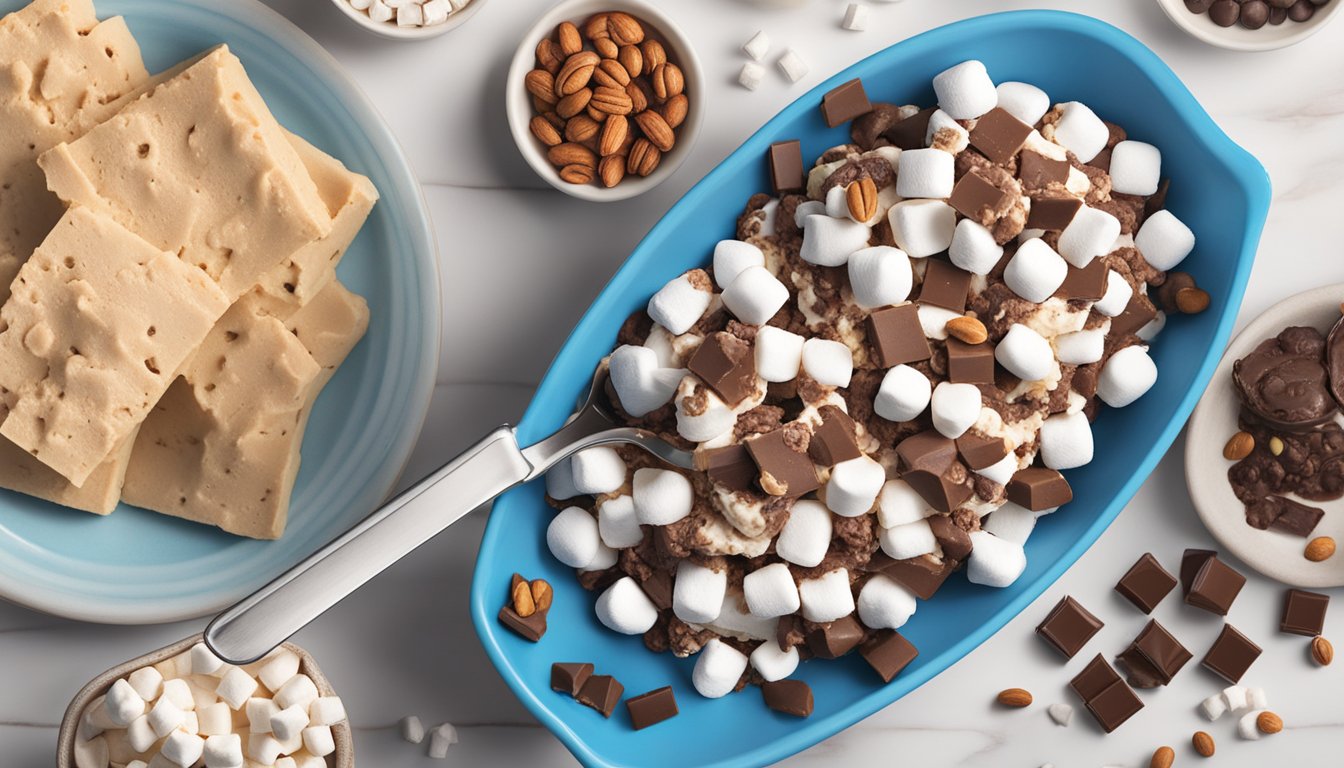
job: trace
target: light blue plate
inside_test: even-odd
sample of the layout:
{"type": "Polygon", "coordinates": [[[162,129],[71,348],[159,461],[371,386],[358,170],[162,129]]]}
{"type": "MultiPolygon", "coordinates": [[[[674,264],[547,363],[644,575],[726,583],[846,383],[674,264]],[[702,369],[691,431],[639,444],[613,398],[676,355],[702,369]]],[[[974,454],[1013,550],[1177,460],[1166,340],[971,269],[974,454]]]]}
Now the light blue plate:
{"type": "MultiPolygon", "coordinates": [[[[419,186],[389,128],[332,57],[282,16],[252,0],[97,0],[99,16],[125,15],[152,73],[220,43],[227,43],[243,63],[276,117],[283,125],[372,179],[382,197],[338,270],[344,284],[367,299],[372,313],[369,331],[317,402],[303,447],[303,459],[285,535],[277,542],[246,541],[203,526],[123,506],[104,519],[0,490],[0,596],[42,611],[83,620],[123,624],[179,620],[213,612],[252,592],[370,513],[391,490],[414,445],[428,407],[437,368],[440,322],[436,246],[419,186]]],[[[24,5],[21,0],[0,0],[0,15],[24,5]]]]}
{"type": "Polygon", "coordinates": [[[524,445],[559,427],[584,389],[596,364],[612,347],[622,321],[668,279],[708,261],[715,241],[733,235],[735,220],[750,194],[769,189],[764,154],[772,141],[799,138],[807,159],[848,138],[844,128],[826,129],[818,108],[822,93],[857,76],[874,100],[932,105],[931,76],[968,57],[982,59],[995,79],[1038,83],[1056,102],[1080,99],[1139,139],[1159,145],[1172,186],[1168,204],[1200,237],[1197,250],[1183,265],[1213,297],[1210,310],[1198,316],[1173,318],[1153,348],[1160,375],[1154,390],[1123,412],[1106,411],[1096,424],[1100,460],[1068,474],[1077,500],[1042,521],[1027,546],[1029,566],[1008,590],[976,587],[955,576],[902,630],[922,653],[893,683],[883,686],[859,658],[805,664],[798,674],[814,688],[815,714],[802,721],[767,711],[756,688],[712,702],[699,697],[689,684],[693,661],[648,653],[639,638],[619,636],[601,627],[593,615],[593,598],[578,587],[573,574],[546,553],[543,531],[550,518],[540,482],[514,490],[496,502],[480,552],[471,598],[478,634],[504,679],[530,710],[588,766],[754,766],[775,762],[830,736],[896,700],[967,654],[1031,602],[1091,545],[1125,505],[1173,440],[1207,383],[1232,327],[1270,201],[1270,186],[1262,166],[1224,135],[1170,70],[1145,46],[1110,25],[1076,14],[1031,11],[994,15],[952,24],[896,45],[831,78],[779,114],[685,196],[648,235],[587,313],[555,361],[518,429],[524,445]],[[672,684],[681,710],[679,717],[642,731],[633,732],[623,706],[609,721],[549,688],[549,666],[554,661],[589,661],[620,680],[630,696],[672,684]],[[557,588],[547,635],[535,646],[504,629],[495,619],[514,571],[547,579],[557,588]]]}

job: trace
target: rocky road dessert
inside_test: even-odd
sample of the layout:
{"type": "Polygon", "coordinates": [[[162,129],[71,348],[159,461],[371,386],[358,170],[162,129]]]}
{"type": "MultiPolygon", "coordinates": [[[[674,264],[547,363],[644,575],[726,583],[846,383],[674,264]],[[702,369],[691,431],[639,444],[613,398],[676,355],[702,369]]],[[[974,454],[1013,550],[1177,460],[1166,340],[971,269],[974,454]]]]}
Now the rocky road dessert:
{"type": "Polygon", "coordinates": [[[1193,233],[1163,206],[1160,150],[1127,137],[1079,101],[1052,105],[1046,93],[1027,83],[993,83],[983,64],[969,60],[936,76],[937,107],[870,103],[858,81],[832,91],[822,109],[829,125],[851,120],[851,142],[827,150],[808,170],[794,141],[774,145],[769,158],[776,194],[751,197],[738,221],[738,238],[717,243],[711,268],[691,270],[666,284],[623,328],[608,360],[611,404],[622,420],[694,450],[703,472],[670,470],[636,449],[587,449],[548,475],[548,496],[561,511],[547,531],[551,551],[599,595],[596,615],[611,630],[643,637],[649,649],[698,656],[695,689],[709,698],[790,676],[805,657],[836,658],[856,649],[888,681],[918,653],[897,631],[960,568],[973,583],[1004,588],[1027,566],[1023,546],[1039,518],[1072,499],[1064,471],[1092,461],[1092,419],[1103,404],[1123,408],[1147,392],[1158,374],[1146,347],[1171,311],[1199,311],[1209,299],[1184,275],[1179,307],[1159,290],[1194,246],[1193,233]]]}

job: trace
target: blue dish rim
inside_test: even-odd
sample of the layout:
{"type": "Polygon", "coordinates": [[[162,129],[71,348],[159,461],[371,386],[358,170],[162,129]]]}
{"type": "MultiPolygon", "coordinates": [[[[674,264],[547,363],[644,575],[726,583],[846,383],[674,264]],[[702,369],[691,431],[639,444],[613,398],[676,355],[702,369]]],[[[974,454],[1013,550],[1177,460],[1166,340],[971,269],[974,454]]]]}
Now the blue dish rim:
{"type": "MultiPolygon", "coordinates": [[[[721,176],[739,173],[745,164],[764,157],[774,127],[816,107],[822,95],[846,81],[894,47],[923,48],[938,46],[951,36],[1006,34],[1019,27],[1047,28],[1088,37],[1116,50],[1143,72],[1165,96],[1188,129],[1205,138],[1209,149],[1241,183],[1250,215],[1244,223],[1241,252],[1237,254],[1231,292],[1209,347],[1189,389],[1176,406],[1173,418],[1143,456],[1138,469],[1085,532],[1056,562],[972,633],[938,655],[918,672],[904,675],[883,687],[879,695],[869,696],[828,717],[800,722],[791,736],[703,768],[771,764],[810,747],[868,717],[928,681],[979,646],[1041,595],[1097,540],[1141,486],[1178,435],[1212,377],[1235,322],[1270,205],[1271,183],[1262,164],[1225,134],[1176,75],[1154,52],[1123,30],[1091,17],[1064,11],[1028,10],[994,13],[948,24],[906,39],[853,64],[811,89],[774,116],[685,194],[671,210],[696,200],[721,176]]],[[[634,255],[674,235],[674,226],[666,215],[647,234],[578,323],[546,373],[518,427],[517,436],[522,446],[541,438],[560,425],[547,414],[547,402],[559,396],[574,395],[588,382],[561,381],[554,374],[573,365],[581,352],[569,341],[591,323],[606,297],[619,293],[632,280],[634,255]]],[[[486,629],[496,618],[498,590],[476,578],[472,585],[471,610],[478,636],[503,679],[528,710],[589,768],[620,768],[589,747],[524,685],[517,671],[486,629]]],[[[480,548],[484,551],[507,532],[501,522],[491,518],[480,548]]]]}

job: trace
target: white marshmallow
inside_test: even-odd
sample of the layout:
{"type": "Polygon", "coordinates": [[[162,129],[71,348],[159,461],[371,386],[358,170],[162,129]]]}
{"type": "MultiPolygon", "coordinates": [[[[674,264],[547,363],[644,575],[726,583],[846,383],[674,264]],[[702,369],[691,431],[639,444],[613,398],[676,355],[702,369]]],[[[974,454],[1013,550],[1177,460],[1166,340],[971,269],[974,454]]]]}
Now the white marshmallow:
{"type": "Polygon", "coordinates": [[[220,659],[203,643],[196,643],[190,651],[189,662],[190,674],[214,675],[224,667],[225,663],[220,659]]]}
{"type": "Polygon", "coordinates": [[[806,76],[809,70],[808,66],[799,54],[791,48],[785,50],[776,64],[790,82],[796,82],[806,76]]]}
{"type": "Polygon", "coordinates": [[[589,572],[606,570],[616,565],[619,559],[619,551],[613,548],[607,546],[599,541],[597,554],[591,562],[578,569],[581,571],[589,572]]]}
{"type": "Polygon", "coordinates": [[[966,120],[977,118],[994,109],[998,102],[998,95],[984,64],[975,60],[970,60],[954,66],[940,73],[932,79],[939,107],[955,119],[966,120]]]}
{"type": "Polygon", "coordinates": [[[1158,373],[1156,366],[1144,348],[1139,346],[1131,346],[1120,350],[1111,356],[1103,366],[1098,378],[1096,395],[1104,402],[1112,407],[1120,408],[1129,405],[1148,391],[1156,381],[1158,373]]]}
{"type": "Polygon", "coordinates": [[[1123,313],[1133,295],[1133,290],[1129,283],[1116,270],[1109,270],[1107,276],[1107,287],[1103,298],[1093,303],[1093,309],[1104,316],[1115,317],[1123,313]]]}
{"type": "Polygon", "coordinates": [[[841,568],[829,572],[818,578],[803,580],[798,587],[803,617],[810,621],[821,623],[833,621],[853,613],[855,607],[847,569],[841,568]]]}
{"type": "Polygon", "coordinates": [[[999,84],[996,89],[999,106],[1019,120],[1030,126],[1035,126],[1050,108],[1050,101],[1048,95],[1038,87],[1024,82],[1008,81],[999,84]]]}
{"type": "Polygon", "coordinates": [[[804,342],[804,337],[773,326],[762,326],[757,333],[754,350],[757,370],[757,374],[766,382],[787,382],[796,378],[801,367],[804,342]]]}
{"type": "Polygon", "coordinates": [[[105,731],[116,727],[108,717],[105,705],[105,696],[99,696],[92,701],[81,715],[77,732],[77,740],[86,741],[96,738],[105,731]]]}
{"type": "Polygon", "coordinates": [[[181,725],[185,717],[184,712],[171,701],[166,698],[160,698],[150,710],[148,714],[148,722],[158,738],[166,736],[181,725]]]}
{"type": "Polygon", "coordinates": [[[827,215],[812,215],[808,220],[804,232],[800,255],[804,261],[821,266],[837,267],[845,265],[852,253],[867,246],[872,232],[867,225],[845,218],[837,218],[827,215]]]}
{"type": "Polygon", "coordinates": [[[764,640],[777,637],[778,620],[757,618],[745,610],[744,601],[740,591],[727,593],[718,618],[711,625],[714,630],[723,634],[758,640],[764,640]]]}
{"type": "Polygon", "coordinates": [[[713,254],[713,269],[715,281],[720,289],[726,289],[742,271],[751,266],[763,267],[765,263],[764,255],[760,248],[751,243],[733,239],[725,239],[716,244],[713,254]]]}
{"type": "MultiPolygon", "coordinates": [[[[643,346],[623,345],[612,352],[608,359],[611,384],[623,409],[633,417],[639,418],[664,405],[671,399],[684,374],[679,370],[660,368],[657,353],[652,349],[643,346]]],[[[576,472],[576,487],[579,478],[576,472]]]]}
{"type": "Polygon", "coordinates": [[[445,759],[451,746],[458,743],[458,735],[455,727],[447,722],[438,726],[431,732],[428,756],[434,759],[445,759]]]}
{"type": "Polygon", "coordinates": [[[931,394],[930,409],[935,429],[943,436],[954,439],[960,436],[978,420],[981,408],[981,396],[979,388],[972,384],[962,383],[940,382],[931,394]]]}
{"type": "Polygon", "coordinates": [[[891,528],[924,520],[934,512],[921,495],[902,479],[892,479],[885,483],[879,497],[879,503],[877,516],[879,524],[882,528],[891,528]]]}
{"type": "Polygon", "coordinates": [[[770,45],[770,40],[767,34],[763,31],[759,31],[743,44],[742,49],[750,58],[756,61],[762,61],[768,52],[770,45]]]}
{"type": "Polygon", "coordinates": [[[258,682],[240,668],[234,667],[222,677],[215,693],[234,711],[241,709],[258,687],[258,682]]]}
{"type": "Polygon", "coordinates": [[[319,757],[325,757],[335,751],[334,737],[330,727],[326,726],[311,726],[302,730],[301,737],[303,748],[313,755],[319,757]]]}
{"type": "Polygon", "coordinates": [[[1156,337],[1162,330],[1165,326],[1167,317],[1166,313],[1162,310],[1158,310],[1154,318],[1138,330],[1134,334],[1143,341],[1150,341],[1156,337]]]}
{"type": "Polygon", "coordinates": [[[189,711],[195,708],[195,700],[192,694],[190,686],[186,680],[180,678],[166,679],[161,688],[160,698],[169,700],[181,710],[189,711]]]}
{"type": "Polygon", "coordinates": [[[267,766],[272,766],[284,751],[283,745],[271,735],[266,734],[249,737],[246,748],[247,755],[252,761],[267,766]]]}
{"type": "Polygon", "coordinates": [[[883,528],[879,533],[879,542],[882,550],[890,557],[898,561],[936,552],[938,546],[933,531],[925,518],[914,522],[897,525],[889,528],[883,528]]]}
{"type": "Polygon", "coordinates": [[[336,696],[321,696],[313,701],[309,706],[308,712],[309,722],[313,725],[333,725],[346,721],[347,715],[342,700],[336,696]]]}
{"type": "Polygon", "coordinates": [[[917,309],[919,322],[924,336],[931,339],[945,340],[948,336],[946,326],[949,321],[961,316],[959,313],[929,304],[919,304],[917,309]]]}
{"type": "Polygon", "coordinates": [[[281,650],[258,669],[257,678],[271,691],[279,690],[286,682],[299,672],[300,662],[299,657],[291,651],[282,648],[281,650]]]}
{"type": "Polygon", "coordinates": [[[997,462],[989,466],[972,471],[1000,485],[1007,485],[1013,476],[1019,469],[1017,457],[1013,452],[1010,452],[997,462]]]}
{"type": "Polygon", "coordinates": [[[424,25],[424,19],[423,6],[416,4],[407,4],[397,9],[397,24],[401,27],[418,27],[424,25]]]}
{"type": "Polygon", "coordinates": [[[969,533],[973,546],[967,565],[967,578],[972,583],[995,587],[1008,587],[1019,577],[1026,567],[1025,553],[1021,545],[1001,539],[985,531],[977,531],[969,533]]]}
{"type": "Polygon", "coordinates": [[[1007,503],[990,513],[982,525],[982,529],[1002,540],[1020,545],[1025,544],[1034,529],[1036,521],[1036,513],[1012,502],[1007,503]]]}
{"type": "Polygon", "coordinates": [[[995,349],[995,360],[1014,375],[1026,381],[1037,381],[1043,379],[1053,371],[1054,354],[1049,342],[1033,329],[1020,323],[1013,324],[995,349]]]}
{"type": "Polygon", "coordinates": [[[780,563],[774,563],[748,573],[743,579],[743,591],[750,614],[762,618],[773,618],[794,613],[800,608],[799,590],[787,565],[780,563]]]}
{"type": "Polygon", "coordinates": [[[204,748],[204,739],[193,733],[187,733],[183,731],[176,731],[169,734],[161,749],[161,754],[175,765],[185,768],[193,765],[201,758],[204,748]]]}
{"type": "Polygon", "coordinates": [[[826,216],[837,219],[847,219],[854,220],[849,215],[848,211],[847,196],[845,188],[837,185],[827,191],[824,201],[826,216]]]}
{"type": "Polygon", "coordinates": [[[133,751],[141,753],[148,751],[158,737],[150,723],[147,715],[141,715],[131,722],[126,729],[127,739],[133,751]]]}
{"type": "Polygon", "coordinates": [[[1099,209],[1084,205],[1079,208],[1070,222],[1061,232],[1058,243],[1058,252],[1064,259],[1077,268],[1086,267],[1093,258],[1109,253],[1121,232],[1121,224],[1115,216],[1099,209]]]}
{"type": "Polygon", "coordinates": [[[131,673],[127,679],[132,688],[147,702],[158,698],[164,678],[158,669],[151,666],[138,669],[131,673]]]}
{"type": "Polygon", "coordinates": [[[860,620],[865,626],[875,629],[899,629],[916,613],[917,605],[915,596],[906,588],[887,576],[879,574],[869,579],[860,592],[857,602],[857,610],[860,620]]]}
{"type": "Polygon", "coordinates": [[[795,209],[794,219],[796,227],[801,230],[805,230],[807,223],[808,217],[812,215],[826,215],[826,207],[824,203],[814,200],[807,200],[798,204],[795,209]]]}
{"type": "Polygon", "coordinates": [[[706,624],[715,620],[720,613],[727,589],[727,572],[714,570],[687,560],[682,560],[678,565],[673,591],[673,611],[675,616],[685,622],[693,624],[706,624]]]}
{"type": "Polygon", "coordinates": [[[1200,705],[1200,711],[1207,720],[1212,721],[1216,721],[1228,711],[1228,706],[1221,693],[1217,693],[1205,699],[1200,705]]]}
{"type": "Polygon", "coordinates": [[[652,320],[665,328],[674,335],[684,334],[701,318],[709,307],[713,293],[706,287],[697,287],[689,271],[670,281],[654,294],[647,306],[647,312],[652,320]]]}
{"type": "Polygon", "coordinates": [[[872,309],[900,303],[907,299],[911,291],[913,280],[911,265],[908,255],[899,249],[883,245],[858,250],[851,254],[848,261],[848,273],[856,304],[865,309],[872,309]]]}
{"type": "Polygon", "coordinates": [[[675,471],[652,468],[641,468],[635,472],[633,483],[633,503],[639,523],[650,525],[666,525],[677,522],[690,514],[695,499],[689,478],[675,471]]]}
{"type": "Polygon", "coordinates": [[[737,414],[712,391],[705,389],[701,394],[702,400],[698,403],[695,396],[699,388],[693,379],[687,378],[679,389],[675,400],[677,431],[686,440],[697,443],[711,441],[731,431],[736,422],[737,414]],[[697,413],[692,413],[688,408],[688,403],[697,403],[697,413]]]}
{"type": "Polygon", "coordinates": [[[648,631],[657,621],[659,611],[633,578],[626,576],[613,583],[596,601],[596,615],[603,625],[616,632],[628,635],[638,635],[648,631]]]}
{"type": "Polygon", "coordinates": [[[1072,706],[1062,702],[1052,704],[1047,707],[1047,712],[1052,721],[1057,725],[1062,727],[1066,727],[1070,724],[1074,710],[1072,706]]]}
{"type": "Polygon", "coordinates": [[[220,701],[197,709],[199,733],[203,735],[219,735],[232,733],[232,714],[227,703],[220,701]]]}
{"type": "Polygon", "coordinates": [[[1109,138],[1109,130],[1103,121],[1087,106],[1079,102],[1069,102],[1059,105],[1062,115],[1054,127],[1054,140],[1075,154],[1081,163],[1087,163],[1094,159],[1104,148],[1109,138]]]}
{"type": "Polygon", "coordinates": [[[628,495],[621,495],[598,504],[598,529],[602,543],[610,547],[619,549],[637,546],[643,540],[643,533],[638,520],[632,497],[628,495]]]}
{"type": "Polygon", "coordinates": [[[777,641],[768,638],[752,652],[749,658],[751,664],[766,682],[772,682],[787,678],[796,670],[799,663],[799,654],[796,648],[791,647],[786,651],[782,650],[777,641]]]}
{"type": "Polygon", "coordinates": [[[417,744],[422,743],[425,735],[425,731],[422,721],[417,716],[411,715],[405,717],[399,722],[399,726],[402,739],[410,743],[417,744]]]}
{"type": "Polygon", "coordinates": [[[1025,300],[1036,303],[1043,302],[1055,293],[1067,277],[1068,266],[1063,258],[1042,239],[1031,239],[1021,244],[1006,266],[1003,278],[1005,283],[1012,291],[1025,300]]]}
{"type": "Polygon", "coordinates": [[[1004,250],[996,241],[993,235],[988,229],[972,219],[962,219],[956,226],[949,248],[949,258],[952,263],[962,269],[977,275],[984,275],[989,273],[1002,257],[1004,250]]]}
{"type": "Polygon", "coordinates": [[[1057,414],[1046,419],[1041,427],[1039,436],[1041,457],[1046,467],[1061,470],[1083,466],[1091,462],[1094,449],[1092,431],[1086,415],[1079,412],[1068,414],[1057,414]]]}
{"type": "Polygon", "coordinates": [[[812,500],[798,500],[791,509],[789,517],[775,542],[776,552],[782,559],[806,568],[814,567],[820,564],[829,548],[833,527],[830,511],[822,503],[812,500]]]}
{"type": "Polygon", "coordinates": [[[107,740],[99,735],[88,739],[76,738],[74,746],[74,768],[107,768],[110,764],[110,752],[107,740]]]}
{"type": "Polygon", "coordinates": [[[1223,700],[1227,710],[1235,712],[1247,708],[1249,705],[1247,689],[1243,686],[1237,685],[1233,685],[1224,689],[1221,694],[1223,700]]]}
{"type": "Polygon", "coordinates": [[[763,80],[765,73],[764,67],[754,61],[744,62],[738,76],[738,83],[747,90],[753,91],[757,89],[763,80]]]}
{"type": "Polygon", "coordinates": [[[802,352],[802,367],[813,380],[824,386],[845,387],[849,385],[853,371],[853,363],[852,352],[848,346],[840,342],[818,338],[805,339],[802,352]]]}
{"type": "Polygon", "coordinates": [[[1250,710],[1239,718],[1237,725],[1237,732],[1240,738],[1248,740],[1258,740],[1263,736],[1257,725],[1258,716],[1266,710],[1250,710]]]}
{"type": "Polygon", "coordinates": [[[725,307],[744,323],[752,325],[763,325],[773,317],[789,298],[788,289],[771,273],[763,267],[751,266],[743,270],[729,287],[724,290],[721,297],[725,307]]]}
{"type": "Polygon", "coordinates": [[[1161,171],[1161,153],[1155,146],[1142,142],[1127,140],[1119,142],[1113,149],[1109,172],[1111,179],[1113,192],[1125,194],[1145,196],[1154,194],[1159,186],[1161,171]]]}
{"type": "Polygon", "coordinates": [[[833,513],[846,517],[858,517],[870,511],[886,480],[885,470],[878,462],[865,455],[836,464],[832,469],[824,491],[825,504],[833,513]]]}
{"type": "Polygon", "coordinates": [[[698,657],[692,675],[693,687],[705,698],[721,698],[734,690],[748,664],[748,657],[715,637],[705,644],[698,657]]]}
{"type": "Polygon", "coordinates": [[[350,5],[356,10],[364,11],[367,10],[372,3],[372,0],[349,0],[350,5]]]}
{"type": "Polygon", "coordinates": [[[130,685],[128,681],[123,678],[115,681],[105,696],[104,707],[108,721],[116,727],[124,727],[136,718],[144,714],[146,707],[145,701],[130,685]]]}
{"type": "Polygon", "coordinates": [[[1089,330],[1083,330],[1060,335],[1055,337],[1054,342],[1056,356],[1061,363],[1073,365],[1083,365],[1099,361],[1104,355],[1105,332],[1101,327],[1089,330]]]}
{"type": "Polygon", "coordinates": [[[396,12],[382,0],[371,0],[370,4],[367,10],[369,17],[376,22],[384,22],[392,20],[396,12]]]}
{"type": "Polygon", "coordinates": [[[932,385],[926,376],[910,365],[900,364],[888,370],[884,377],[874,398],[874,412],[883,419],[895,422],[903,422],[912,420],[924,411],[930,403],[932,392],[932,385]]]}
{"type": "Polygon", "coordinates": [[[574,477],[575,488],[581,493],[592,495],[611,493],[620,489],[625,481],[627,469],[626,464],[614,448],[607,446],[599,446],[578,451],[571,459],[571,467],[574,477]]]}
{"type": "Polygon", "coordinates": [[[941,200],[904,200],[892,206],[888,212],[888,220],[896,244],[911,257],[922,258],[947,250],[951,243],[956,224],[956,211],[941,200]]]}
{"type": "Polygon", "coordinates": [[[206,768],[242,768],[244,760],[241,738],[238,734],[230,733],[208,735],[203,745],[203,754],[206,768]]]}
{"type": "Polygon", "coordinates": [[[588,566],[598,554],[598,548],[601,541],[597,522],[590,513],[579,507],[569,507],[557,514],[547,527],[546,539],[549,550],[558,561],[572,568],[582,568],[588,566]]]}
{"type": "Polygon", "coordinates": [[[578,491],[574,486],[572,467],[570,459],[566,458],[554,465],[545,473],[546,494],[559,502],[580,495],[578,491]]]}
{"type": "Polygon", "coordinates": [[[453,10],[451,4],[446,0],[429,0],[423,4],[422,8],[425,26],[432,26],[446,22],[453,10]]]}
{"type": "Polygon", "coordinates": [[[1151,266],[1166,271],[1173,269],[1187,257],[1195,245],[1195,237],[1192,231],[1169,211],[1164,209],[1156,212],[1147,218],[1135,238],[1135,246],[1151,266]]]}
{"type": "Polygon", "coordinates": [[[869,15],[869,10],[867,6],[856,3],[850,3],[847,7],[841,24],[842,28],[851,31],[864,31],[867,27],[869,15]]]}
{"type": "Polygon", "coordinates": [[[295,704],[287,708],[276,711],[270,718],[270,731],[280,741],[290,741],[301,734],[303,729],[309,726],[310,722],[306,709],[295,704]]]}
{"type": "Polygon", "coordinates": [[[1268,700],[1263,688],[1259,687],[1249,687],[1247,690],[1247,696],[1248,706],[1254,709],[1263,710],[1269,708],[1268,700]]]}
{"type": "Polygon", "coordinates": [[[937,150],[954,155],[966,149],[969,145],[969,133],[966,128],[956,121],[940,108],[932,114],[926,129],[925,144],[932,147],[940,133],[950,132],[956,137],[949,143],[945,136],[937,150]]]}
{"type": "Polygon", "coordinates": [[[274,701],[281,710],[297,705],[306,713],[308,707],[320,694],[311,678],[305,674],[298,674],[293,677],[274,694],[274,701]]]}
{"type": "Polygon", "coordinates": [[[899,155],[896,191],[899,196],[907,198],[946,198],[951,196],[955,182],[954,158],[950,153],[935,149],[913,149],[904,151],[899,155]]]}

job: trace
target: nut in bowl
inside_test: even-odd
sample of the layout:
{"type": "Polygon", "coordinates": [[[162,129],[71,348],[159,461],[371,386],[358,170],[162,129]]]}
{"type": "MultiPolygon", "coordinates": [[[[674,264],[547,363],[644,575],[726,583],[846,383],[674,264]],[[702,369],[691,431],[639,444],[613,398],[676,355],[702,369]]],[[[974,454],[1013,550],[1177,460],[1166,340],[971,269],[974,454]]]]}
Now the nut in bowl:
{"type": "Polygon", "coordinates": [[[484,4],[485,0],[332,0],[333,4],[358,25],[379,36],[400,40],[423,40],[439,36],[465,23],[484,4]]]}
{"type": "Polygon", "coordinates": [[[511,131],[523,157],[544,180],[567,194],[587,200],[610,201],[630,198],[651,188],[673,173],[687,155],[699,130],[703,87],[698,60],[682,32],[657,8],[630,1],[572,0],[549,10],[524,37],[510,68],[506,101],[511,131]]]}

